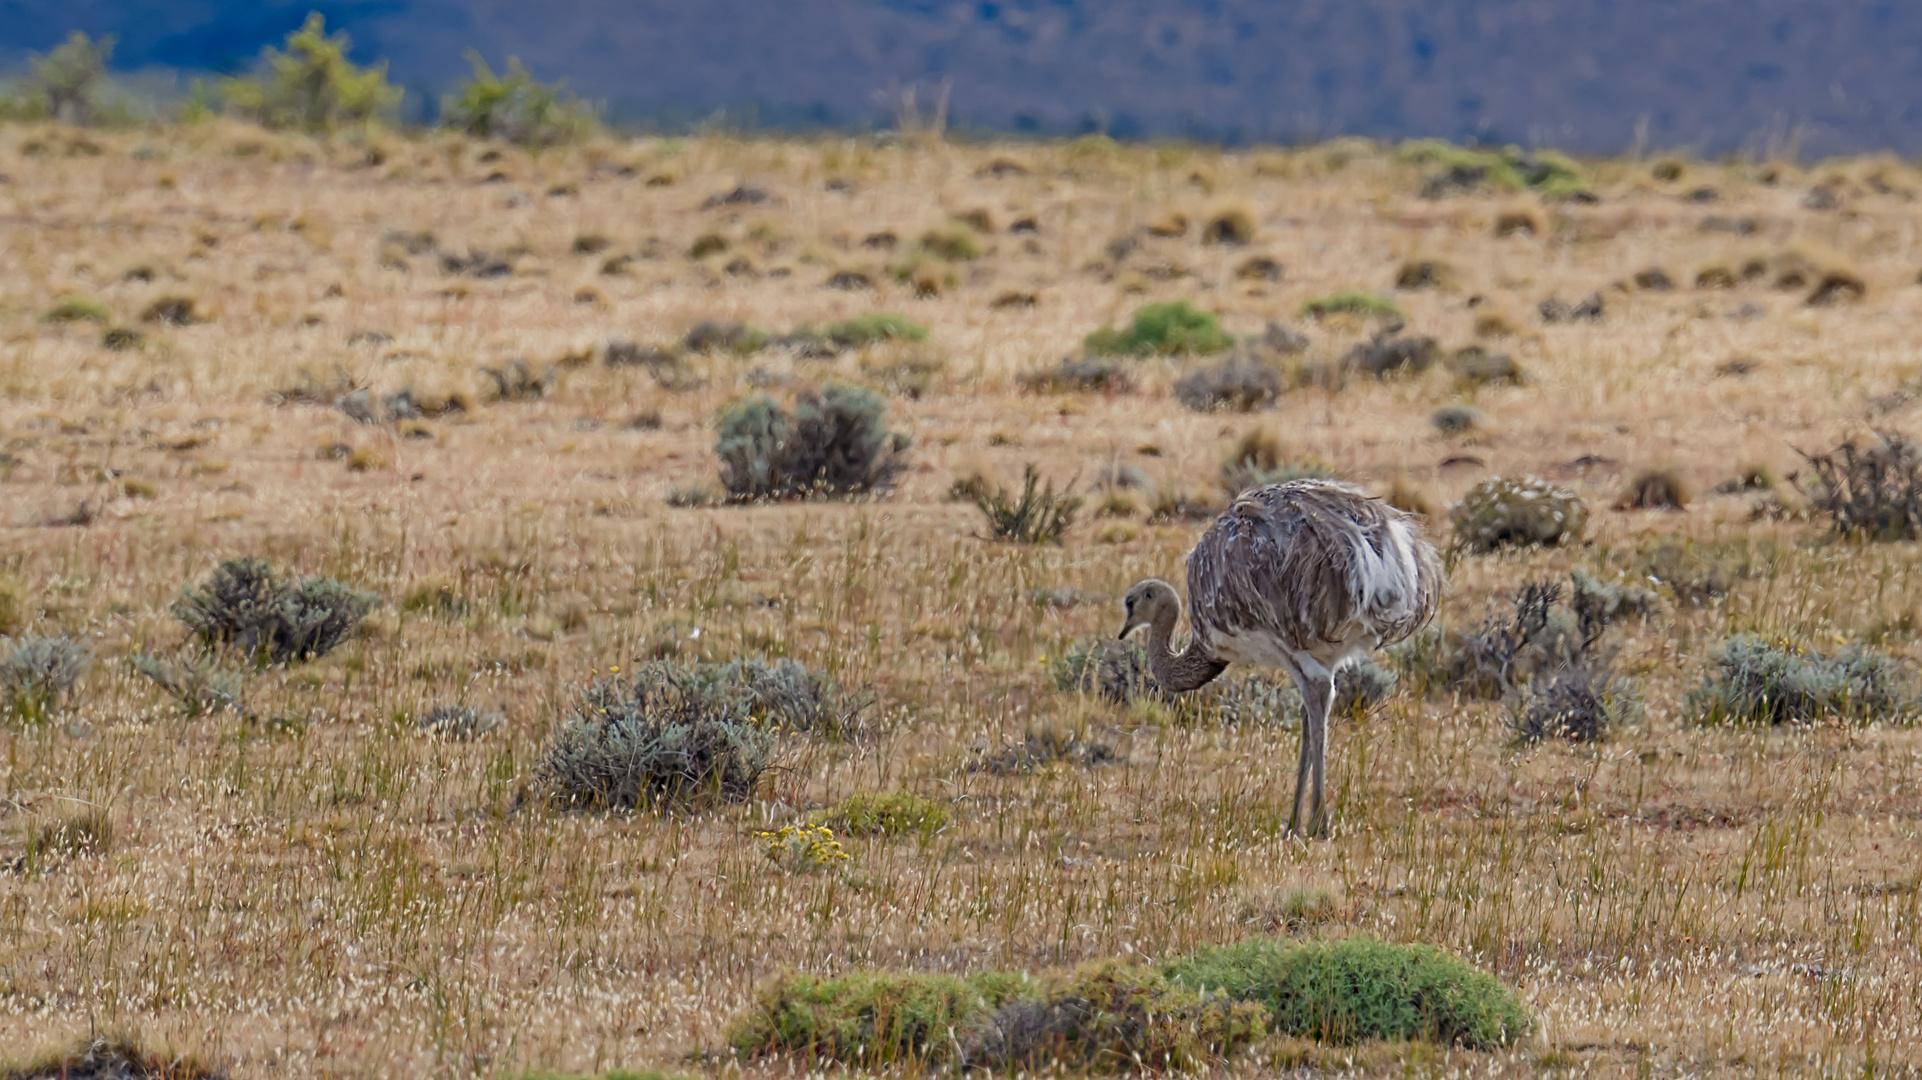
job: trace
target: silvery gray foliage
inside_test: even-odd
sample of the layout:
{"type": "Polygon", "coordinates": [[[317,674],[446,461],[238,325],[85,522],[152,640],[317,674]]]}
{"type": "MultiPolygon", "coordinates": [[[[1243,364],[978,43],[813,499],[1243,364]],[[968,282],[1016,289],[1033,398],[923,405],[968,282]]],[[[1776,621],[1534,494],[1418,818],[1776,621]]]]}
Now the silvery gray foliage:
{"type": "Polygon", "coordinates": [[[264,663],[279,664],[321,656],[338,646],[379,602],[378,598],[328,578],[310,578],[295,582],[281,581],[263,559],[240,559],[223,562],[205,586],[184,591],[171,610],[206,645],[232,646],[264,663]]]}
{"type": "Polygon", "coordinates": [[[91,665],[91,653],[85,644],[62,636],[29,636],[16,639],[0,655],[0,700],[13,715],[29,722],[43,721],[49,717],[91,665]]]}

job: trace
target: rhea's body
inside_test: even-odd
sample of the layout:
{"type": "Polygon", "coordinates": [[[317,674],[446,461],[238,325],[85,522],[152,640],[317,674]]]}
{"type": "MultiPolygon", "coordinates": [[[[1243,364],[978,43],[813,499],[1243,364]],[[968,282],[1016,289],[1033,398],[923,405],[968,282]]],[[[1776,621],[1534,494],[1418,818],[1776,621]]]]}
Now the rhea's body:
{"type": "Polygon", "coordinates": [[[1329,481],[1295,481],[1246,491],[1208,528],[1187,559],[1187,606],[1192,638],[1178,654],[1171,644],[1182,603],[1169,584],[1154,578],[1137,584],[1128,593],[1125,634],[1141,624],[1150,627],[1150,668],[1164,689],[1183,692],[1204,685],[1233,663],[1281,668],[1295,680],[1304,698],[1303,752],[1295,811],[1312,782],[1311,831],[1319,826],[1328,709],[1333,699],[1333,673],[1378,648],[1406,639],[1432,619],[1440,599],[1443,577],[1439,558],[1408,515],[1348,485],[1329,481]]]}

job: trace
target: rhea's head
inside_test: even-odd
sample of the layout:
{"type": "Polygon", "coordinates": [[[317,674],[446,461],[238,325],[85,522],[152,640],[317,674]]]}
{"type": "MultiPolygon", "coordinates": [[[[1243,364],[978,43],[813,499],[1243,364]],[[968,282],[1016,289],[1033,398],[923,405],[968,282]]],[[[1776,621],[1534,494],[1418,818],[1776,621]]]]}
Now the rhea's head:
{"type": "Polygon", "coordinates": [[[1139,626],[1157,624],[1165,619],[1171,628],[1180,613],[1180,599],[1173,586],[1161,579],[1145,579],[1130,588],[1124,598],[1124,626],[1118,636],[1124,638],[1139,626]]]}

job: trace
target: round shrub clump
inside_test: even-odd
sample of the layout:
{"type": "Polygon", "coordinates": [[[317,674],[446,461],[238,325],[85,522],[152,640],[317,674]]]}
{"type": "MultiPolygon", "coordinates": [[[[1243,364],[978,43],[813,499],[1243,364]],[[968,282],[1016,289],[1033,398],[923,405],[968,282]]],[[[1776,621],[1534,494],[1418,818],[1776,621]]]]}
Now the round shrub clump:
{"type": "Polygon", "coordinates": [[[1487,552],[1510,546],[1556,545],[1580,539],[1589,514],[1583,501],[1574,493],[1533,477],[1493,477],[1478,484],[1450,512],[1456,544],[1470,552],[1487,552]]]}

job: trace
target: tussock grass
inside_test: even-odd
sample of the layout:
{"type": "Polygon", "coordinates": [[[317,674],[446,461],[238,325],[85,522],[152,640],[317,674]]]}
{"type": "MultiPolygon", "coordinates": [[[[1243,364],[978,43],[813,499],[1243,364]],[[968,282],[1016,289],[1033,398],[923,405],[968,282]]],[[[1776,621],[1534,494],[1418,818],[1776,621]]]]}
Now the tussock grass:
{"type": "Polygon", "coordinates": [[[1221,329],[1218,316],[1195,308],[1185,300],[1145,305],[1136,311],[1129,326],[1125,328],[1104,327],[1090,334],[1083,342],[1088,354],[1099,356],[1135,356],[1221,353],[1233,346],[1233,339],[1221,329]]]}
{"type": "Polygon", "coordinates": [[[975,502],[987,520],[990,538],[1025,544],[1060,544],[1084,501],[1070,490],[1057,491],[1052,480],[1043,484],[1038,470],[1031,464],[1024,468],[1021,493],[1017,496],[1001,485],[976,493],[975,502]]]}

